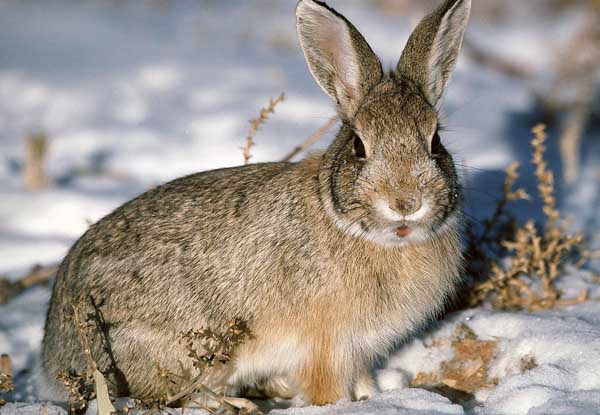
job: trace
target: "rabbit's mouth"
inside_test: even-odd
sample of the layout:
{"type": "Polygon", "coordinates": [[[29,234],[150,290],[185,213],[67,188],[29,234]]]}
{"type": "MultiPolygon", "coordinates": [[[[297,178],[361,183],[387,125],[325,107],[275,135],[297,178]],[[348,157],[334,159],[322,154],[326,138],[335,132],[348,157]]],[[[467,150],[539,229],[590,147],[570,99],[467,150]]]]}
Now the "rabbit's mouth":
{"type": "Polygon", "coordinates": [[[404,215],[390,208],[387,202],[380,200],[375,200],[372,204],[371,214],[360,223],[363,237],[381,245],[393,247],[397,246],[421,244],[429,240],[437,234],[443,231],[449,227],[452,228],[455,221],[453,213],[441,220],[436,213],[432,203],[427,200],[423,200],[422,207],[412,214],[404,215]]]}
{"type": "Polygon", "coordinates": [[[405,238],[409,236],[412,232],[413,230],[410,226],[406,225],[402,225],[398,227],[397,227],[395,231],[396,235],[401,238],[405,238]]]}
{"type": "Polygon", "coordinates": [[[425,243],[433,238],[437,235],[456,228],[460,222],[460,214],[457,212],[451,214],[442,221],[433,225],[428,220],[420,221],[386,221],[383,223],[370,222],[372,223],[361,222],[362,236],[366,239],[381,245],[391,247],[398,247],[410,245],[417,245],[425,243]]]}

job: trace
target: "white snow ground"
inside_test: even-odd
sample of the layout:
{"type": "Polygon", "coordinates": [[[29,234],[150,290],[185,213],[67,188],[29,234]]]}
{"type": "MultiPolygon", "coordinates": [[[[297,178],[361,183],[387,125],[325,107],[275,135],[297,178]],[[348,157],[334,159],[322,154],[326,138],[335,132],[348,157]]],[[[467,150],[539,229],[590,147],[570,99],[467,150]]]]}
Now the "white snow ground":
{"type": "MultiPolygon", "coordinates": [[[[295,0],[229,1],[122,2],[57,0],[50,2],[0,1],[0,273],[16,278],[36,263],[58,263],[76,238],[94,221],[145,189],[183,174],[242,163],[241,150],[249,121],[269,98],[285,90],[287,100],[258,135],[254,161],[278,160],[333,115],[333,107],[310,77],[295,39],[293,11],[295,0]],[[21,173],[25,135],[41,129],[51,138],[48,169],[56,185],[35,194],[22,190],[21,173]]],[[[387,391],[366,402],[345,402],[323,408],[296,408],[272,412],[286,414],[574,414],[600,414],[600,302],[592,302],[545,312],[498,312],[481,308],[454,314],[397,351],[379,375],[379,384],[387,391]],[[475,396],[482,405],[467,410],[434,393],[405,387],[415,373],[435,370],[452,351],[427,347],[432,338],[449,337],[458,322],[466,322],[481,339],[496,339],[499,345],[491,373],[501,379],[498,386],[475,396]],[[539,366],[521,375],[518,370],[521,357],[534,357],[539,366]]],[[[462,166],[470,213],[481,218],[491,209],[503,178],[501,170],[516,159],[525,167],[524,183],[534,192],[529,165],[529,130],[537,120],[527,84],[483,69],[462,58],[445,105],[448,129],[443,138],[462,166]]],[[[0,414],[38,414],[40,410],[30,372],[36,366],[50,288],[38,286],[0,308],[0,353],[9,353],[15,367],[17,391],[11,397],[18,402],[1,407],[0,414]]],[[[473,23],[467,35],[503,54],[521,59],[542,73],[548,65],[548,46],[559,43],[571,24],[534,24],[526,16],[509,27],[485,27],[473,23]]],[[[384,15],[358,0],[330,1],[357,25],[388,66],[396,61],[415,20],[384,15]]],[[[573,227],[597,236],[600,225],[596,208],[600,199],[598,176],[600,149],[597,129],[587,137],[582,178],[574,187],[561,190],[560,205],[574,220],[573,227]]],[[[572,297],[588,286],[594,299],[600,295],[589,271],[568,271],[560,285],[572,297]]],[[[519,205],[524,218],[537,206],[519,205]]],[[[47,405],[48,414],[64,414],[65,410],[47,405]]],[[[324,147],[334,135],[332,131],[316,147],[324,147]]],[[[549,155],[555,162],[556,150],[552,143],[549,155]]]]}

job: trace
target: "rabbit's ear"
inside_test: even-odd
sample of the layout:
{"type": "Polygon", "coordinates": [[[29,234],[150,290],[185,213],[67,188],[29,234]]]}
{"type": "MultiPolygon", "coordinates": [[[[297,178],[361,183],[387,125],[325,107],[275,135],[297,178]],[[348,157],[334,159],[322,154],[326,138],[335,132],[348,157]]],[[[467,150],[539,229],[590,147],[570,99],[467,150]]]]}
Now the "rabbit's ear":
{"type": "Polygon", "coordinates": [[[444,0],[441,6],[435,11],[423,19],[411,35],[403,52],[397,68],[400,73],[417,82],[437,111],[441,108],[442,100],[447,84],[456,64],[457,58],[461,48],[466,27],[469,19],[471,7],[471,0],[444,0]]]}
{"type": "Polygon", "coordinates": [[[312,0],[299,0],[296,10],[297,28],[301,46],[310,70],[313,76],[322,89],[338,103],[340,109],[346,117],[352,117],[365,94],[380,80],[383,74],[381,64],[379,60],[363,37],[353,25],[342,16],[323,2],[312,0]]]}

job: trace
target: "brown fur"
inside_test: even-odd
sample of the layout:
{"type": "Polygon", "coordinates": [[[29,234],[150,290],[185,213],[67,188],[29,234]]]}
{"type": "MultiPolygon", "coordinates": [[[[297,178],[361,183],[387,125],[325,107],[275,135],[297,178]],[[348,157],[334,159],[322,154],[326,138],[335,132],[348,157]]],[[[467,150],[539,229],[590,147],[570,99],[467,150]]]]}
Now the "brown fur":
{"type": "MultiPolygon", "coordinates": [[[[310,67],[321,86],[338,101],[343,124],[331,147],[298,163],[271,163],[205,172],[181,178],[138,196],[95,224],[75,243],[59,269],[48,313],[42,355],[44,371],[50,380],[58,370],[84,371],[87,364],[72,321],[67,316],[71,303],[83,303],[98,324],[91,350],[102,372],[106,374],[112,394],[148,398],[162,397],[165,392],[155,366],[178,373],[181,361],[187,370],[193,369],[186,351],[178,342],[179,332],[203,326],[220,328],[234,318],[246,320],[254,336],[240,347],[228,369],[208,381],[216,392],[233,393],[246,387],[287,392],[293,388],[307,403],[326,404],[351,396],[357,383],[369,384],[369,368],[400,341],[435,317],[461,277],[462,257],[460,240],[461,194],[451,156],[443,149],[431,154],[438,116],[426,92],[428,87],[400,71],[384,75],[376,58],[358,31],[337,13],[313,0],[301,0],[298,7],[298,26],[310,67]],[[332,31],[349,30],[350,36],[338,33],[342,56],[367,65],[340,75],[330,68],[342,68],[345,62],[329,62],[319,36],[302,30],[303,24],[320,15],[321,20],[334,22],[332,31]],[[429,209],[413,219],[392,219],[406,194],[418,194],[429,209]],[[410,226],[417,240],[401,239],[394,230],[398,226],[410,226]],[[366,157],[358,156],[359,143],[365,144],[366,157]]],[[[456,45],[450,44],[448,53],[457,53],[456,45]]],[[[448,8],[457,2],[449,1],[442,6],[448,8]]]]}

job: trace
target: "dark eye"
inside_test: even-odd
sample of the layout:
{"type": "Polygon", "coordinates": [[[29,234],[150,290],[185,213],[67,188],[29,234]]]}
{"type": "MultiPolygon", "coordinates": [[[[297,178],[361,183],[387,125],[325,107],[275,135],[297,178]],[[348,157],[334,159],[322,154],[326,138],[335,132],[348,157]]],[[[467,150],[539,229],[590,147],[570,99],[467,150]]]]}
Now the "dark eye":
{"type": "Polygon", "coordinates": [[[362,141],[359,136],[355,134],[354,136],[353,147],[353,155],[358,158],[361,159],[365,159],[366,157],[366,151],[364,145],[362,141]]]}
{"type": "Polygon", "coordinates": [[[432,156],[439,156],[443,151],[443,149],[438,131],[436,131],[436,132],[432,138],[431,143],[431,152],[432,156]]]}

